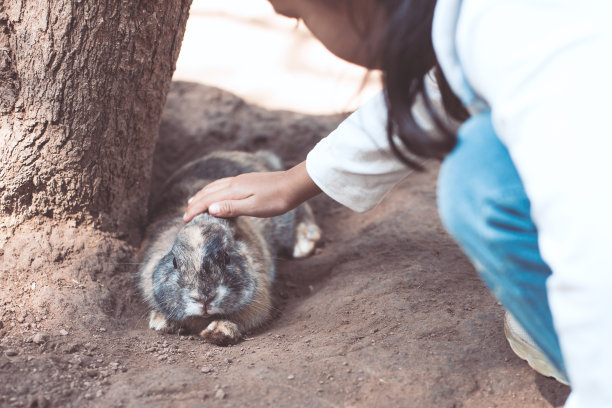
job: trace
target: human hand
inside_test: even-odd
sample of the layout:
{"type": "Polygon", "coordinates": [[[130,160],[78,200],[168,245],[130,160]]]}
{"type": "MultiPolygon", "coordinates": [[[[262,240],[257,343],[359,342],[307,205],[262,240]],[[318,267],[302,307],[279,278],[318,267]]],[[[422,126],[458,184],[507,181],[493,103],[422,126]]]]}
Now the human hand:
{"type": "Polygon", "coordinates": [[[190,199],[183,219],[186,223],[198,214],[207,210],[211,215],[219,217],[234,217],[242,215],[261,217],[270,217],[282,214],[296,207],[304,201],[322,192],[311,180],[306,171],[305,162],[304,162],[287,171],[252,173],[248,173],[215,181],[206,186],[190,199]]]}

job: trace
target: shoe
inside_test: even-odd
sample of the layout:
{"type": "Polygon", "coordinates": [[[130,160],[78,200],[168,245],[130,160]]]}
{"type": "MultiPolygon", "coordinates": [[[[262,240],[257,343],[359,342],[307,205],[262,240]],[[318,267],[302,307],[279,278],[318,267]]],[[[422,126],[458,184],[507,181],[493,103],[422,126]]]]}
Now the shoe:
{"type": "Polygon", "coordinates": [[[504,331],[507,339],[514,353],[529,364],[535,371],[547,377],[552,377],[562,384],[569,385],[568,379],[554,367],[540,349],[536,345],[532,339],[514,317],[507,311],[504,320],[504,331]]]}

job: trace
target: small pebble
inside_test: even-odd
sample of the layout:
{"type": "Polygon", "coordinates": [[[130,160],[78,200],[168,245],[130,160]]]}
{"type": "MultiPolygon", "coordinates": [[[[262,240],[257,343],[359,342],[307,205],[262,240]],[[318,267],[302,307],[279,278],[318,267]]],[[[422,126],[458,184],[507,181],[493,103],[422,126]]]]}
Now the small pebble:
{"type": "Polygon", "coordinates": [[[205,366],[201,368],[201,372],[205,373],[209,373],[213,371],[213,368],[209,366],[205,366]]]}
{"type": "Polygon", "coordinates": [[[77,343],[72,343],[70,344],[69,344],[65,347],[64,352],[70,354],[75,353],[80,350],[80,345],[77,343]]]}
{"type": "Polygon", "coordinates": [[[37,333],[32,337],[32,341],[37,344],[41,344],[45,343],[48,339],[48,335],[47,335],[43,333],[37,333]]]}
{"type": "Polygon", "coordinates": [[[32,407],[43,408],[47,408],[51,406],[51,402],[45,397],[41,395],[40,395],[31,401],[29,406],[32,407]]]}
{"type": "Polygon", "coordinates": [[[15,350],[10,349],[5,351],[5,355],[10,357],[15,356],[19,353],[15,350]]]}
{"type": "Polygon", "coordinates": [[[63,329],[62,330],[61,328],[60,333],[63,336],[67,336],[69,334],[67,330],[63,329]]]}
{"type": "Polygon", "coordinates": [[[290,380],[292,380],[296,377],[293,375],[288,375],[287,379],[290,380]]]}
{"type": "Polygon", "coordinates": [[[220,399],[224,399],[226,397],[226,393],[222,390],[224,389],[219,388],[216,392],[215,394],[215,398],[220,399]]]}

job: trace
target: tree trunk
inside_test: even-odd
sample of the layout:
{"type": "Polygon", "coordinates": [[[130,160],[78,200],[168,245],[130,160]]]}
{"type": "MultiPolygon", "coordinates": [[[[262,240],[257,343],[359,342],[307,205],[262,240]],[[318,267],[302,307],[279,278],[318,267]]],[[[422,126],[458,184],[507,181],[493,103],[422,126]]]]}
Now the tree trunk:
{"type": "Polygon", "coordinates": [[[129,234],[133,242],[138,241],[137,231],[145,216],[152,159],[162,109],[181,44],[190,1],[146,1],[142,2],[42,1],[9,0],[0,6],[0,204],[0,215],[3,226],[13,228],[34,217],[42,216],[57,220],[72,220],[76,224],[90,223],[103,230],[129,234]]]}
{"type": "Polygon", "coordinates": [[[152,160],[162,110],[182,40],[191,0],[169,1],[160,0],[100,2],[84,0],[37,1],[33,0],[4,0],[0,5],[0,297],[0,317],[13,316],[19,308],[34,305],[45,309],[39,313],[49,313],[50,304],[63,307],[56,297],[58,287],[87,289],[82,298],[96,298],[104,284],[89,285],[93,282],[108,281],[115,272],[117,260],[125,259],[139,242],[147,207],[152,160]]]}

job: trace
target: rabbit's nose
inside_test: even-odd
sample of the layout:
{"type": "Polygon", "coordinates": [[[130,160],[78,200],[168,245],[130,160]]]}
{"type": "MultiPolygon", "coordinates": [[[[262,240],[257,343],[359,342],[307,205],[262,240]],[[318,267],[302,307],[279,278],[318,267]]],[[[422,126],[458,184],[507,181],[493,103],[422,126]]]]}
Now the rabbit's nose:
{"type": "Polygon", "coordinates": [[[202,312],[204,316],[207,316],[210,303],[210,301],[204,300],[199,300],[199,302],[202,306],[202,312]]]}

